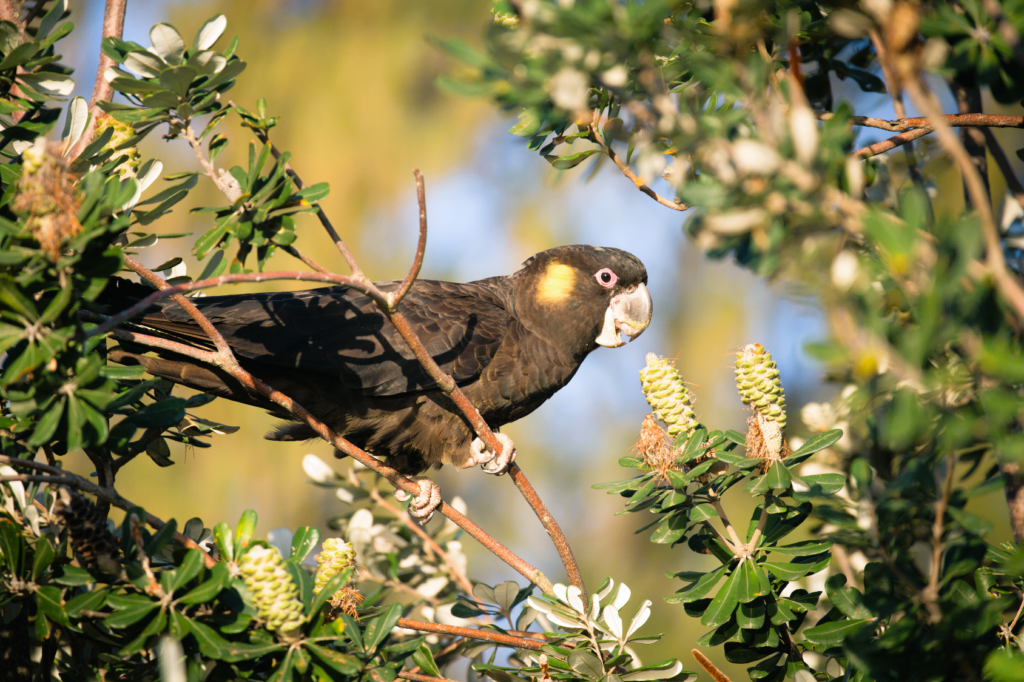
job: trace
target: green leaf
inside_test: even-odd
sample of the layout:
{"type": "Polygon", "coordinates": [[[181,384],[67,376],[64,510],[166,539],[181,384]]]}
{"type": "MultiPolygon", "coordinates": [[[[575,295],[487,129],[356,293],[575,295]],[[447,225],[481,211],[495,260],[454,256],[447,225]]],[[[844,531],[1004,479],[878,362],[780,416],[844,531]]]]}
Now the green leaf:
{"type": "Polygon", "coordinates": [[[812,643],[827,646],[836,646],[842,643],[844,639],[851,636],[872,621],[864,619],[858,620],[847,620],[827,623],[804,631],[805,638],[812,643]]]}
{"type": "Polygon", "coordinates": [[[363,637],[367,651],[374,651],[379,645],[386,638],[393,628],[402,614],[403,608],[401,603],[395,603],[390,606],[379,616],[368,623],[364,631],[363,637]]]}
{"type": "Polygon", "coordinates": [[[192,633],[196,639],[202,654],[210,658],[222,659],[226,656],[229,643],[216,633],[213,629],[197,620],[185,618],[192,633]]]}
{"type": "Polygon", "coordinates": [[[739,604],[739,580],[737,576],[741,571],[737,568],[729,577],[705,611],[701,619],[701,624],[710,627],[716,627],[723,624],[729,620],[739,604]]]}
{"type": "MultiPolygon", "coordinates": [[[[315,658],[328,667],[347,677],[354,677],[359,671],[361,667],[359,659],[307,641],[303,645],[315,658]]],[[[423,669],[423,664],[417,663],[423,669]]],[[[440,672],[435,674],[440,677],[440,672]]]]}
{"type": "Polygon", "coordinates": [[[950,516],[962,527],[968,532],[974,535],[981,537],[985,536],[992,528],[992,524],[983,518],[971,513],[956,507],[949,507],[947,510],[950,516]]]}
{"type": "Polygon", "coordinates": [[[723,433],[723,435],[726,439],[743,447],[746,447],[746,439],[744,435],[738,432],[732,430],[728,430],[723,433]]]}
{"type": "Polygon", "coordinates": [[[863,596],[859,590],[854,587],[845,588],[847,580],[845,574],[839,573],[828,578],[825,584],[825,591],[829,600],[838,611],[851,620],[866,620],[874,617],[873,613],[863,605],[863,596]]]}
{"type": "Polygon", "coordinates": [[[66,565],[62,567],[62,575],[54,580],[59,584],[67,586],[82,586],[95,582],[95,578],[84,568],[69,566],[66,565]]]}
{"type": "Polygon", "coordinates": [[[834,429],[826,432],[817,434],[808,439],[805,443],[787,458],[787,463],[795,458],[813,454],[819,451],[829,447],[841,439],[843,435],[843,431],[839,429],[834,429]]]}
{"type": "Polygon", "coordinates": [[[789,488],[792,482],[792,478],[788,469],[781,461],[775,461],[771,466],[765,475],[765,482],[768,487],[773,490],[785,490],[789,488]]]}
{"type": "Polygon", "coordinates": [[[38,582],[50,565],[55,557],[56,551],[49,539],[45,535],[40,537],[36,544],[33,563],[32,580],[38,582]]]}
{"type": "Polygon", "coordinates": [[[226,522],[220,522],[213,528],[214,539],[223,560],[230,562],[234,561],[234,549],[233,532],[226,522]]]}
{"type": "Polygon", "coordinates": [[[780,563],[766,562],[763,565],[769,572],[784,581],[795,581],[807,575],[812,570],[812,565],[808,564],[780,563]]]}
{"type": "Polygon", "coordinates": [[[62,597],[60,588],[53,586],[44,586],[37,589],[36,596],[36,600],[39,607],[47,616],[50,620],[65,627],[69,625],[69,620],[62,604],[62,597]]]}
{"type": "Polygon", "coordinates": [[[179,32],[172,26],[166,23],[158,23],[151,28],[150,35],[154,51],[163,59],[171,64],[180,63],[185,49],[185,44],[179,32]]]}
{"type": "Polygon", "coordinates": [[[433,657],[429,647],[423,642],[412,656],[413,662],[423,670],[425,674],[436,677],[441,677],[441,673],[433,657]]]}
{"type": "Polygon", "coordinates": [[[107,588],[102,588],[78,595],[67,602],[64,608],[65,613],[71,618],[77,619],[81,617],[81,611],[97,611],[104,605],[108,592],[107,588]]]}
{"type": "Polygon", "coordinates": [[[203,570],[205,554],[200,550],[193,548],[187,552],[179,567],[172,572],[172,577],[170,583],[170,591],[173,592],[184,586],[199,574],[203,570]]]}
{"type": "Polygon", "coordinates": [[[736,568],[734,574],[738,583],[737,588],[737,597],[739,602],[745,604],[750,602],[764,595],[758,573],[756,562],[752,558],[748,558],[741,561],[740,565],[736,568]]]}
{"type": "Polygon", "coordinates": [[[208,602],[219,594],[226,586],[230,580],[230,574],[226,565],[222,561],[212,569],[210,578],[192,589],[176,601],[180,603],[191,605],[208,602]]]}
{"type": "MultiPolygon", "coordinates": [[[[119,629],[127,627],[136,623],[146,616],[154,609],[158,607],[158,604],[146,598],[141,598],[140,600],[116,611],[104,619],[104,623],[110,628],[115,629],[119,629]]],[[[108,604],[117,608],[112,602],[116,595],[110,595],[107,600],[108,604]]]]}
{"type": "Polygon", "coordinates": [[[200,51],[210,49],[219,39],[225,30],[227,23],[226,17],[222,14],[218,14],[207,20],[200,28],[195,37],[194,44],[194,49],[200,51]]]}
{"type": "Polygon", "coordinates": [[[601,662],[596,655],[586,650],[578,649],[569,655],[568,662],[572,670],[586,678],[593,680],[600,680],[603,676],[603,668],[601,662]]]}
{"type": "Polygon", "coordinates": [[[14,522],[7,519],[0,518],[0,552],[9,571],[16,577],[21,577],[22,565],[26,548],[24,540],[19,527],[14,522]]]}
{"type": "Polygon", "coordinates": [[[544,158],[549,161],[554,168],[560,170],[567,170],[575,167],[591,156],[602,151],[601,149],[592,149],[566,156],[559,157],[555,156],[545,156],[544,158]]]}
{"type": "Polygon", "coordinates": [[[832,546],[832,541],[817,542],[808,540],[785,546],[777,546],[770,549],[771,552],[790,556],[811,556],[825,552],[830,550],[832,546]]]}
{"type": "Polygon", "coordinates": [[[192,82],[196,76],[196,70],[188,66],[175,66],[160,73],[160,82],[163,87],[182,98],[186,98],[192,82]]]}
{"type": "Polygon", "coordinates": [[[234,553],[236,557],[240,557],[245,549],[249,546],[251,540],[257,523],[257,513],[253,510],[249,509],[244,511],[236,528],[235,535],[234,553]]]}
{"type": "Polygon", "coordinates": [[[716,586],[728,569],[728,565],[724,565],[712,571],[703,574],[700,578],[690,585],[665,598],[668,603],[689,603],[697,600],[703,597],[716,586]]]}
{"type": "Polygon", "coordinates": [[[306,559],[315,548],[320,539],[320,531],[314,528],[303,526],[298,529],[294,535],[292,540],[291,547],[292,554],[289,560],[300,565],[306,559]]]}

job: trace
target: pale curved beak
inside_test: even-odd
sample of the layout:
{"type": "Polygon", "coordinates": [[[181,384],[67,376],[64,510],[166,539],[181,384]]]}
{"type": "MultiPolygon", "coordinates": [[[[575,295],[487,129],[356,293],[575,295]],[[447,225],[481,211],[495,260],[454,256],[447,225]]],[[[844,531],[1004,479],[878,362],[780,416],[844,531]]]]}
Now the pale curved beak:
{"type": "Polygon", "coordinates": [[[615,348],[625,344],[621,337],[623,333],[632,340],[639,336],[649,325],[652,317],[653,307],[651,296],[645,285],[641,283],[636,289],[618,294],[612,298],[606,312],[603,326],[601,332],[595,340],[598,345],[615,348]]]}

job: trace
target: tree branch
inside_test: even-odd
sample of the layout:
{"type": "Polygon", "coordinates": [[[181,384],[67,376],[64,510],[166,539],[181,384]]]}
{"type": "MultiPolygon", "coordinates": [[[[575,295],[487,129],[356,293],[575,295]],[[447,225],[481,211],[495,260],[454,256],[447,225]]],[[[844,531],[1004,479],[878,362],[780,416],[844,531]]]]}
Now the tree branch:
{"type": "Polygon", "coordinates": [[[931,133],[934,129],[930,127],[913,129],[869,146],[852,152],[852,155],[857,157],[866,158],[889,151],[931,133]]]}
{"type": "Polygon", "coordinates": [[[643,182],[615,152],[598,131],[596,121],[590,125],[588,138],[600,146],[605,153],[625,176],[632,181],[636,188],[662,205],[677,211],[685,211],[691,207],[677,200],[670,200],[660,195],[643,182]]]}
{"type": "MultiPolygon", "coordinates": [[[[939,114],[949,127],[969,127],[1024,128],[1024,117],[1020,116],[999,115],[978,113],[967,113],[963,114],[939,114]]],[[[850,121],[851,125],[882,129],[891,132],[904,132],[909,130],[934,127],[930,118],[913,117],[894,120],[888,120],[863,116],[851,116],[850,121]]],[[[832,120],[835,116],[834,112],[816,111],[816,115],[819,120],[832,120]]]]}
{"type": "Polygon", "coordinates": [[[465,628],[400,618],[396,626],[418,631],[445,634],[492,642],[512,647],[535,650],[539,650],[545,645],[544,641],[531,638],[517,637],[469,628],[465,628]]]}
{"type": "MultiPolygon", "coordinates": [[[[114,506],[127,511],[138,506],[122,497],[116,490],[101,487],[88,480],[59,468],[33,461],[0,455],[0,463],[42,471],[45,475],[34,475],[28,474],[2,477],[0,480],[18,480],[31,482],[36,481],[59,485],[65,485],[90,494],[114,506]]],[[[199,549],[203,554],[206,567],[211,569],[216,563],[208,553],[192,540],[177,531],[173,536],[174,540],[183,546],[192,549],[199,549]]],[[[158,530],[167,525],[161,519],[147,512],[146,517],[147,524],[158,530]]]]}
{"type": "Polygon", "coordinates": [[[977,168],[940,112],[938,104],[929,93],[925,92],[918,79],[909,79],[905,87],[917,107],[928,115],[929,120],[933,123],[941,144],[960,166],[965,186],[971,197],[971,202],[980,217],[986,248],[986,261],[995,282],[996,287],[1016,314],[1019,326],[1024,320],[1024,291],[1020,283],[1007,267],[999,231],[984,184],[977,168]]]}
{"type": "MultiPolygon", "coordinates": [[[[98,103],[102,101],[110,101],[114,93],[112,86],[107,81],[104,75],[108,68],[115,66],[115,61],[101,52],[99,57],[99,61],[90,106],[91,117],[87,126],[81,137],[68,156],[72,159],[76,158],[94,138],[96,120],[101,111],[98,107],[98,103]]],[[[127,0],[106,0],[101,41],[106,38],[111,37],[121,38],[123,33],[127,0]]]]}
{"type": "Polygon", "coordinates": [[[1012,166],[1005,152],[1002,148],[992,131],[986,128],[981,130],[985,136],[987,148],[998,166],[1010,191],[1021,206],[1024,207],[1024,185],[1016,175],[1012,166]]]}

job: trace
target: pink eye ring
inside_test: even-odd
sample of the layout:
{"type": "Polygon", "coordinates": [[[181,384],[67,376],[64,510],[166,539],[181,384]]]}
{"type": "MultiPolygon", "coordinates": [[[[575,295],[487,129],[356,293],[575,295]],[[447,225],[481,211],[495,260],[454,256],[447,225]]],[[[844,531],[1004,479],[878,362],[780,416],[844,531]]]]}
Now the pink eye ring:
{"type": "Polygon", "coordinates": [[[611,288],[616,284],[618,277],[610,268],[604,268],[595,273],[595,278],[600,285],[605,288],[611,288]]]}

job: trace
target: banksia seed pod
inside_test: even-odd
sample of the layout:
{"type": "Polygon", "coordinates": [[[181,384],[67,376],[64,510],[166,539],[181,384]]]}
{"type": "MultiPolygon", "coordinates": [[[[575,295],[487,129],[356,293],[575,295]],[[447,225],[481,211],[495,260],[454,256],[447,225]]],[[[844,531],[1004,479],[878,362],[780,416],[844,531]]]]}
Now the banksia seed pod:
{"type": "Polygon", "coordinates": [[[277,549],[257,546],[249,550],[239,561],[239,568],[244,581],[252,595],[259,617],[265,620],[267,629],[277,633],[281,639],[289,639],[302,625],[304,619],[302,602],[298,599],[298,589],[291,576],[281,564],[281,556],[277,549]]]}
{"type": "Polygon", "coordinates": [[[640,371],[641,382],[646,399],[657,417],[668,426],[668,433],[673,439],[677,439],[682,435],[691,436],[699,424],[693,409],[693,395],[685,386],[679,373],[675,368],[672,361],[649,352],[646,357],[646,367],[640,371]]]}
{"type": "Polygon", "coordinates": [[[748,344],[738,353],[735,368],[737,387],[743,403],[750,405],[768,421],[777,423],[780,430],[786,427],[785,398],[777,367],[770,354],[761,344],[748,344]]]}
{"type": "Polygon", "coordinates": [[[136,172],[140,162],[140,154],[137,146],[132,146],[122,149],[116,149],[135,136],[136,132],[130,123],[119,122],[108,114],[102,114],[97,118],[96,129],[96,137],[102,135],[106,129],[111,128],[113,132],[109,142],[104,146],[104,150],[115,150],[109,160],[119,160],[120,162],[113,172],[123,179],[136,177],[136,172]]]}
{"type": "Polygon", "coordinates": [[[338,538],[329,538],[324,540],[322,552],[317,556],[318,567],[315,578],[313,592],[318,595],[328,582],[342,570],[354,565],[355,559],[355,551],[351,544],[338,538]]]}
{"type": "Polygon", "coordinates": [[[96,569],[107,574],[119,574],[122,569],[118,560],[119,547],[104,518],[97,507],[81,496],[62,488],[59,492],[58,500],[54,510],[69,533],[71,546],[81,566],[87,569],[96,569]]]}
{"type": "Polygon", "coordinates": [[[18,183],[18,190],[10,206],[14,212],[25,219],[26,225],[42,249],[52,261],[57,261],[63,254],[65,244],[83,230],[77,216],[80,201],[75,191],[75,178],[65,165],[57,146],[40,137],[34,144],[22,153],[22,176],[18,183]]]}

